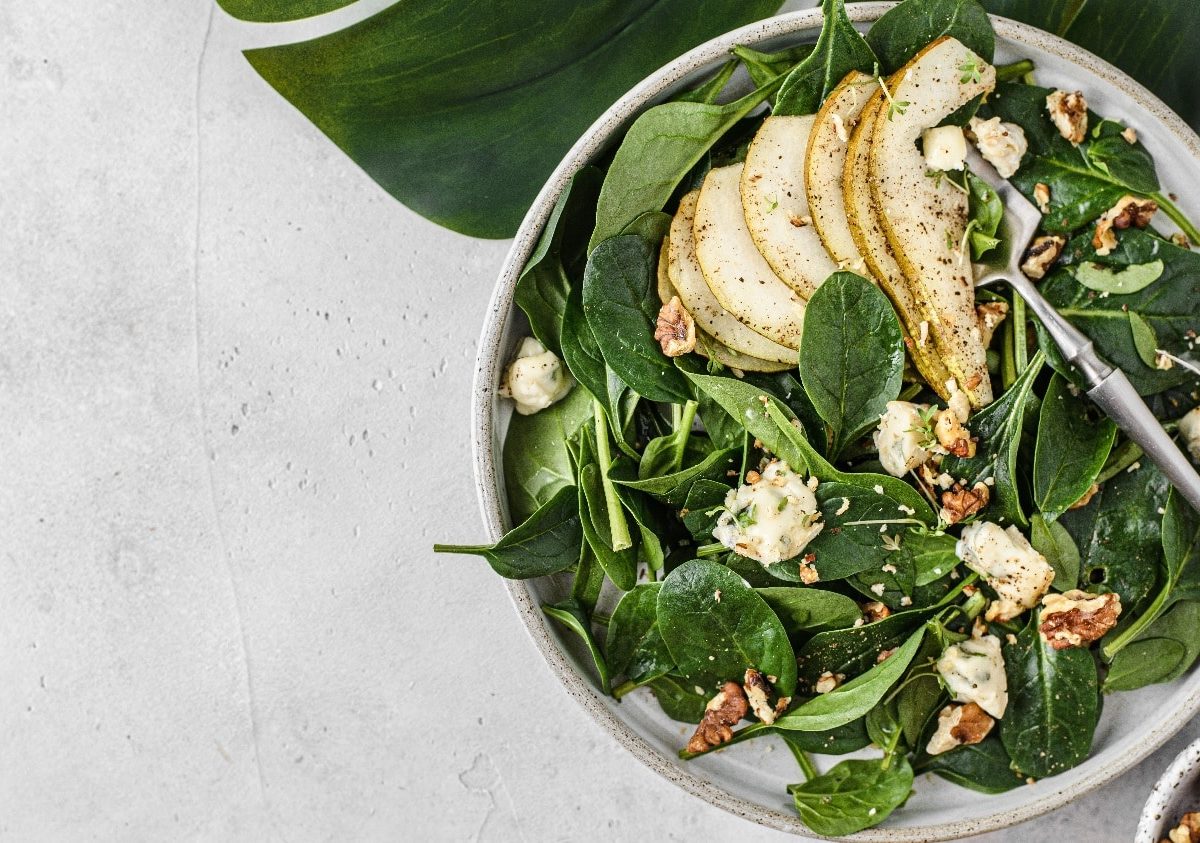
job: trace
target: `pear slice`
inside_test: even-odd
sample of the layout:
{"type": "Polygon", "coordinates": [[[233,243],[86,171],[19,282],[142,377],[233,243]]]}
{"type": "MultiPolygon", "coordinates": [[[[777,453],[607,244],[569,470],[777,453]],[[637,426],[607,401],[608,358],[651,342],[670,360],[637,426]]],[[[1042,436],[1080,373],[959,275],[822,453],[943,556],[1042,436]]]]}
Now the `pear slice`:
{"type": "Polygon", "coordinates": [[[709,288],[696,257],[694,230],[694,220],[698,197],[698,191],[692,191],[682,198],[670,228],[667,267],[669,283],[680,297],[685,308],[693,315],[698,327],[729,348],[748,356],[791,365],[797,362],[797,353],[753,331],[722,307],[709,288]]]}
{"type": "MultiPolygon", "coordinates": [[[[766,360],[739,352],[727,346],[702,328],[699,320],[680,295],[680,300],[696,321],[696,333],[697,339],[696,352],[735,370],[765,372],[769,373],[788,370],[796,366],[795,362],[766,360]]],[[[670,280],[669,264],[671,247],[671,238],[667,236],[661,245],[657,274],[657,290],[660,303],[666,304],[679,293],[670,280]]],[[[769,341],[754,333],[725,313],[725,318],[758,341],[765,343],[769,341]]],[[[690,241],[692,237],[691,229],[692,217],[689,212],[687,223],[687,236],[690,241]]],[[[693,211],[696,197],[693,190],[690,203],[693,211]]],[[[782,349],[791,358],[797,357],[795,352],[782,349]]],[[[700,277],[700,283],[707,295],[711,296],[700,277]]]]}
{"type": "Polygon", "coordinates": [[[740,185],[741,199],[748,228],[756,246],[776,275],[803,298],[808,299],[830,274],[839,268],[826,250],[814,226],[805,185],[805,162],[814,116],[772,116],[764,119],[747,152],[740,185]]]}
{"type": "Polygon", "coordinates": [[[694,226],[696,257],[709,288],[722,307],[755,332],[789,349],[799,350],[806,302],[777,276],[755,245],[747,227],[739,189],[743,165],[737,164],[713,169],[706,175],[698,197],[694,226]]]}
{"type": "Polygon", "coordinates": [[[925,130],[941,124],[947,116],[995,87],[995,69],[954,38],[944,37],[928,46],[888,80],[889,102],[880,105],[870,149],[869,176],[872,197],[883,232],[923,314],[928,333],[944,363],[976,408],[990,403],[993,397],[975,304],[973,269],[964,239],[969,214],[967,196],[946,178],[931,178],[917,142],[925,130]]]}
{"type": "Polygon", "coordinates": [[[877,89],[872,76],[856,70],[847,75],[827,99],[815,117],[805,159],[805,187],[815,229],[826,249],[839,267],[867,276],[871,273],[863,256],[855,242],[848,215],[843,179],[851,134],[859,122],[868,100],[877,89]]]}
{"type": "Polygon", "coordinates": [[[920,324],[925,321],[924,310],[918,303],[908,281],[892,253],[874,208],[868,173],[869,155],[876,122],[884,101],[882,92],[877,88],[864,107],[858,123],[850,135],[842,182],[847,219],[857,254],[863,257],[871,274],[893,302],[905,333],[909,356],[917,370],[932,388],[944,398],[950,398],[945,383],[953,376],[941,359],[940,354],[928,338],[928,325],[923,331],[920,324]]]}

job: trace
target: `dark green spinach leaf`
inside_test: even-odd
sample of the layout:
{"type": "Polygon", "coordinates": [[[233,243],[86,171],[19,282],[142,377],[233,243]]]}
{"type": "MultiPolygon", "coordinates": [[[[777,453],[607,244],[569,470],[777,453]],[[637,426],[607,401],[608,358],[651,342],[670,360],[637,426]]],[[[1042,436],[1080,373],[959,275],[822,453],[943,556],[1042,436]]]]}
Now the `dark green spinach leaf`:
{"type": "Polygon", "coordinates": [[[609,693],[610,685],[609,674],[604,656],[599,647],[592,632],[589,614],[579,601],[571,599],[555,604],[542,606],[543,612],[570,630],[583,642],[591,657],[599,677],[599,688],[604,693],[609,693]]]}
{"type": "Polygon", "coordinates": [[[1039,513],[1031,518],[1031,529],[1030,542],[1034,549],[1044,556],[1055,572],[1053,587],[1060,591],[1067,591],[1078,587],[1081,561],[1081,555],[1071,535],[1064,526],[1056,521],[1049,521],[1039,513]]]}
{"type": "Polygon", "coordinates": [[[574,565],[579,561],[583,538],[575,488],[567,486],[562,488],[547,502],[522,523],[508,532],[496,544],[471,546],[435,544],[433,550],[439,553],[480,555],[484,557],[496,573],[509,579],[528,579],[562,571],[574,565]]]}
{"type": "Polygon", "coordinates": [[[659,592],[657,613],[660,633],[679,671],[688,681],[705,688],[714,688],[722,681],[740,681],[746,669],[752,667],[767,675],[776,677],[775,687],[781,695],[790,696],[795,688],[796,670],[795,656],[782,623],[762,598],[735,573],[715,562],[697,559],[683,564],[668,575],[659,592]]]}
{"type": "Polygon", "coordinates": [[[874,284],[851,272],[837,272],[828,278],[810,299],[804,317],[804,342],[799,353],[799,373],[805,390],[817,412],[830,428],[833,440],[827,452],[835,461],[845,447],[876,425],[888,402],[896,398],[901,388],[905,357],[901,328],[890,301],[874,284]]]}
{"type": "Polygon", "coordinates": [[[1033,470],[1033,486],[1034,502],[1047,521],[1053,521],[1087,493],[1099,475],[1111,451],[1117,432],[1116,426],[1108,417],[1099,416],[1091,406],[1063,376],[1056,373],[1052,378],[1041,405],[1033,470]]]}
{"type": "Polygon", "coordinates": [[[906,757],[901,757],[886,767],[874,760],[848,760],[840,762],[828,772],[802,783],[789,786],[796,808],[805,824],[816,833],[828,836],[843,836],[877,825],[907,800],[912,789],[914,773],[906,757]]]}
{"type": "Polygon", "coordinates": [[[1013,643],[1004,644],[1003,653],[1007,676],[1009,704],[999,724],[1000,738],[1016,769],[1026,776],[1044,778],[1070,769],[1088,757],[1099,716],[1098,676],[1094,657],[1090,651],[1080,648],[1053,649],[1044,642],[1038,630],[1038,618],[1035,614],[1013,643]]]}
{"type": "Polygon", "coordinates": [[[567,444],[592,417],[593,402],[586,390],[575,388],[566,398],[546,409],[531,415],[512,414],[504,444],[502,457],[506,493],[512,518],[517,522],[523,521],[564,487],[574,485],[574,473],[567,444]]]}
{"type": "Polygon", "coordinates": [[[815,113],[829,93],[854,69],[869,73],[876,63],[876,56],[849,19],[844,8],[844,0],[825,0],[822,29],[813,52],[785,77],[776,98],[773,115],[805,115],[815,113]]]}
{"type": "Polygon", "coordinates": [[[1142,630],[1136,639],[1117,653],[1110,666],[1103,687],[1106,692],[1134,690],[1150,684],[1169,682],[1178,678],[1192,666],[1200,655],[1200,602],[1189,600],[1175,605],[1142,630]]]}
{"type": "Polygon", "coordinates": [[[639,584],[622,597],[611,617],[608,628],[605,648],[609,668],[614,676],[625,676],[631,685],[642,685],[673,671],[674,664],[658,629],[657,602],[661,583],[639,584]]]}
{"type": "Polygon", "coordinates": [[[757,593],[763,598],[780,619],[788,633],[793,636],[849,627],[863,616],[857,603],[850,598],[835,592],[812,588],[774,586],[756,589],[757,593]]]}
{"type": "Polygon", "coordinates": [[[896,71],[932,42],[947,35],[957,39],[989,63],[993,60],[995,41],[993,29],[985,11],[976,0],[906,0],[882,16],[872,27],[867,36],[867,41],[879,59],[882,71],[889,74],[896,71]]]}
{"type": "Polygon", "coordinates": [[[992,733],[978,744],[961,746],[946,753],[931,757],[926,756],[917,766],[918,772],[930,771],[960,786],[986,794],[999,794],[1025,784],[1025,779],[1012,769],[1012,762],[999,737],[992,733]]]}

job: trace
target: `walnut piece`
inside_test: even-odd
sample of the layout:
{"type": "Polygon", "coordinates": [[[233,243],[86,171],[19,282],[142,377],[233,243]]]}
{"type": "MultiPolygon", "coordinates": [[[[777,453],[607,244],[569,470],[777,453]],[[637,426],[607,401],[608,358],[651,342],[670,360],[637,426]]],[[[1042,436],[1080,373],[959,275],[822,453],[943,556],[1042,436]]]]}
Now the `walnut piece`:
{"type": "Polygon", "coordinates": [[[1118,594],[1112,593],[1095,595],[1076,589],[1061,594],[1049,593],[1043,597],[1038,629],[1044,641],[1055,650],[1085,646],[1099,639],[1116,625],[1121,612],[1121,602],[1118,594]]]}
{"type": "Polygon", "coordinates": [[[1140,199],[1131,195],[1125,195],[1097,221],[1092,243],[1097,255],[1106,256],[1118,245],[1114,231],[1127,229],[1133,226],[1139,228],[1147,227],[1158,208],[1157,203],[1148,199],[1140,199]]]}
{"type": "Polygon", "coordinates": [[[748,701],[751,710],[760,721],[768,726],[774,723],[780,709],[770,703],[771,686],[764,674],[753,668],[748,668],[745,673],[742,686],[748,701]]]}
{"type": "Polygon", "coordinates": [[[695,732],[689,741],[686,748],[689,753],[701,753],[726,743],[732,739],[732,727],[742,720],[749,710],[749,704],[741,686],[735,682],[729,681],[724,684],[719,692],[707,703],[704,715],[695,732]]]}
{"type": "Polygon", "coordinates": [[[696,334],[694,319],[684,308],[678,296],[673,296],[670,301],[663,305],[658,314],[654,339],[660,342],[663,353],[669,357],[678,357],[693,351],[696,346],[696,334]]]}
{"type": "Polygon", "coordinates": [[[934,432],[939,444],[946,449],[948,453],[960,458],[971,458],[975,456],[976,450],[976,443],[953,410],[947,409],[939,412],[934,426],[934,432]]]}
{"type": "Polygon", "coordinates": [[[976,312],[979,323],[982,346],[989,347],[997,329],[1007,316],[1009,309],[1008,302],[986,302],[976,305],[976,312]]]}
{"type": "Polygon", "coordinates": [[[1062,136],[1074,145],[1082,143],[1086,136],[1088,124],[1088,108],[1086,100],[1081,92],[1067,92],[1056,90],[1047,97],[1046,104],[1052,121],[1062,136]]]}
{"type": "Polygon", "coordinates": [[[1189,812],[1182,816],[1178,825],[1168,832],[1168,838],[1161,843],[1200,843],[1200,812],[1189,812]]]}
{"type": "Polygon", "coordinates": [[[988,735],[995,723],[994,719],[989,715],[974,701],[961,705],[948,705],[939,712],[937,729],[926,747],[927,755],[938,755],[962,745],[978,744],[988,735]]]}
{"type": "Polygon", "coordinates": [[[884,603],[877,601],[873,601],[862,605],[862,609],[865,614],[868,623],[872,623],[887,618],[891,614],[890,610],[884,603]]]}
{"type": "Polygon", "coordinates": [[[812,689],[818,694],[826,694],[836,689],[845,678],[843,674],[836,674],[826,671],[821,674],[812,689]]]}
{"type": "Polygon", "coordinates": [[[1082,508],[1088,505],[1100,489],[1099,483],[1093,483],[1081,498],[1080,498],[1067,509],[1074,510],[1082,508]]]}
{"type": "Polygon", "coordinates": [[[816,568],[812,564],[812,560],[806,556],[799,564],[799,575],[802,582],[807,585],[811,585],[819,581],[819,574],[816,568]]]}
{"type": "Polygon", "coordinates": [[[941,518],[949,525],[957,524],[976,514],[986,507],[990,499],[989,487],[984,482],[977,482],[972,489],[966,489],[957,483],[949,490],[942,493],[941,498],[942,505],[941,512],[941,518]]]}
{"type": "Polygon", "coordinates": [[[1051,197],[1051,192],[1049,187],[1046,183],[1037,182],[1034,187],[1034,197],[1037,205],[1042,214],[1045,215],[1049,213],[1049,205],[1051,197]]]}
{"type": "Polygon", "coordinates": [[[1045,235],[1036,237],[1026,252],[1021,267],[1022,272],[1032,280],[1039,280],[1043,278],[1051,267],[1057,260],[1066,244],[1066,239],[1057,235],[1045,235]]]}
{"type": "Polygon", "coordinates": [[[1122,138],[1131,145],[1138,143],[1138,134],[1136,129],[1132,127],[1126,127],[1121,133],[1122,138]]]}

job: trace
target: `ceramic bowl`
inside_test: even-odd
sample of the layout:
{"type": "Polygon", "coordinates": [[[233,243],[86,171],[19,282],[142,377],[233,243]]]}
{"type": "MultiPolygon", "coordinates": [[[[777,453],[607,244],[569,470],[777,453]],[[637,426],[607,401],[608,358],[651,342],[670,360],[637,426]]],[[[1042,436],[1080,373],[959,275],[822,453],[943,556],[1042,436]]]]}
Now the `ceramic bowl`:
{"type": "Polygon", "coordinates": [[[1176,757],[1153,788],[1142,813],[1135,837],[1135,843],[1157,843],[1167,838],[1167,832],[1178,824],[1180,817],[1186,813],[1200,810],[1200,739],[1190,745],[1176,757]]]}
{"type": "MultiPolygon", "coordinates": [[[[736,43],[767,51],[816,39],[822,21],[818,9],[778,16],[728,33],[695,49],[646,78],[599,118],[564,158],[527,213],[497,281],[482,335],[475,379],[473,418],[475,467],[484,522],[493,541],[509,527],[500,455],[510,409],[496,396],[500,374],[526,324],[513,303],[514,285],[559,194],[573,173],[613,144],[636,115],[719,67],[736,43]]],[[[513,602],[532,639],[565,688],[596,721],[640,761],[699,798],[765,826],[811,836],[791,807],[784,785],[798,779],[793,760],[767,737],[688,763],[675,756],[690,729],[665,717],[646,690],[631,694],[620,703],[596,692],[588,679],[583,654],[541,615],[539,605],[565,597],[563,582],[548,579],[507,582],[513,602]]],[[[854,841],[944,841],[1002,828],[1042,815],[1121,774],[1154,750],[1200,710],[1200,673],[1193,673],[1171,684],[1107,697],[1090,759],[1069,772],[995,796],[982,796],[930,776],[919,777],[911,800],[878,828],[858,833],[854,841]]],[[[1200,218],[1200,194],[1184,192],[1200,169],[1200,139],[1174,113],[1128,76],[1082,49],[1042,31],[996,17],[997,64],[1029,57],[1036,62],[1038,83],[1085,91],[1095,110],[1136,127],[1156,161],[1166,189],[1180,192],[1180,205],[1193,218],[1200,218]]],[[[848,8],[854,21],[864,29],[894,3],[856,3],[848,8]]]]}

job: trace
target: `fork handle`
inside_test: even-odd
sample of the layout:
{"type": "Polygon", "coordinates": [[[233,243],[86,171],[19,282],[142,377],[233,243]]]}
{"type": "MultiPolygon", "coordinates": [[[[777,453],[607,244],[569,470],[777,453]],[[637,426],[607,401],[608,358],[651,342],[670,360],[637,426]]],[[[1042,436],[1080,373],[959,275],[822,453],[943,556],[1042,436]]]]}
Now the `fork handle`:
{"type": "Polygon", "coordinates": [[[1200,512],[1200,476],[1186,455],[1179,449],[1147,406],[1123,371],[1107,362],[1095,349],[1091,340],[1060,315],[1023,274],[1014,272],[1010,282],[1042,323],[1068,361],[1080,372],[1088,387],[1087,394],[1132,441],[1139,445],[1195,510],[1200,512]]]}

